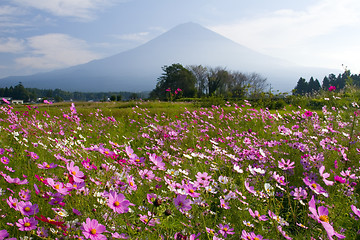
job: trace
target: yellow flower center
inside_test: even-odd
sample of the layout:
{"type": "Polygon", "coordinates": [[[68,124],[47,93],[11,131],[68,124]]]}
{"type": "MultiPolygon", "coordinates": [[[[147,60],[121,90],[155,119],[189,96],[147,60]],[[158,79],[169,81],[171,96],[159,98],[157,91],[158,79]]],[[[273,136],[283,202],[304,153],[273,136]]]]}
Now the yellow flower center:
{"type": "Polygon", "coordinates": [[[329,220],[327,215],[321,215],[319,218],[321,221],[329,223],[329,220]]]}
{"type": "Polygon", "coordinates": [[[18,205],[16,204],[18,203],[14,202],[13,201],[12,206],[16,207],[18,205]]]}
{"type": "Polygon", "coordinates": [[[147,218],[143,220],[146,222],[146,224],[149,220],[147,218]]]}
{"type": "Polygon", "coordinates": [[[140,162],[140,159],[137,159],[134,161],[139,162],[140,162]]]}
{"type": "Polygon", "coordinates": [[[223,227],[223,231],[227,232],[228,230],[229,229],[225,227],[224,229],[223,227]]]}
{"type": "Polygon", "coordinates": [[[50,165],[48,164],[47,163],[46,168],[50,168],[50,165]]]}
{"type": "Polygon", "coordinates": [[[194,190],[192,189],[189,190],[190,193],[194,193],[194,190]]]}
{"type": "Polygon", "coordinates": [[[114,207],[115,205],[116,207],[120,205],[121,204],[117,201],[115,201],[114,203],[114,207]]]}
{"type": "Polygon", "coordinates": [[[55,189],[59,189],[61,187],[58,185],[59,184],[55,185],[55,189]]]}
{"type": "Polygon", "coordinates": [[[132,182],[130,182],[130,186],[134,186],[134,183],[132,182]]]}
{"type": "Polygon", "coordinates": [[[70,172],[74,175],[76,175],[76,172],[74,171],[70,172]]]}
{"type": "Polygon", "coordinates": [[[30,207],[26,207],[23,209],[27,212],[29,212],[30,211],[30,207]]]}
{"type": "Polygon", "coordinates": [[[90,233],[94,235],[96,234],[96,229],[91,229],[90,233]]]}
{"type": "Polygon", "coordinates": [[[310,185],[314,188],[317,188],[317,185],[314,183],[310,185]]]}
{"type": "Polygon", "coordinates": [[[25,225],[23,226],[28,227],[32,225],[28,222],[27,222],[23,224],[25,225]]]}
{"type": "Polygon", "coordinates": [[[257,237],[255,237],[254,240],[259,240],[259,238],[257,237]]]}

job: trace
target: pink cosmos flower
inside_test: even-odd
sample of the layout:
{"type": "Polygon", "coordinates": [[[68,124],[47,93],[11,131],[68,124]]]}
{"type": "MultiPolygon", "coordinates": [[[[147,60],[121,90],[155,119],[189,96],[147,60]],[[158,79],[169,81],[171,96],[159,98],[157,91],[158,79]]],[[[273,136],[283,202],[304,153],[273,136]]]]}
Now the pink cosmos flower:
{"type": "Polygon", "coordinates": [[[281,161],[278,162],[278,167],[283,170],[287,170],[295,168],[295,162],[291,162],[290,158],[289,160],[288,158],[286,162],[282,157],[281,161]]]}
{"type": "Polygon", "coordinates": [[[250,214],[252,217],[261,221],[266,221],[269,219],[265,216],[267,215],[260,215],[258,211],[256,209],[254,213],[253,210],[250,208],[248,209],[250,214]]]}
{"type": "Polygon", "coordinates": [[[352,205],[351,204],[351,208],[354,213],[359,217],[360,217],[360,208],[359,210],[356,206],[352,205]]]}
{"type": "Polygon", "coordinates": [[[256,196],[257,195],[256,191],[255,191],[253,186],[249,186],[249,184],[246,180],[245,182],[245,186],[246,190],[256,196]]]}
{"type": "Polygon", "coordinates": [[[341,183],[345,183],[346,181],[346,179],[341,177],[337,175],[335,177],[334,175],[334,180],[341,183]]]}
{"type": "Polygon", "coordinates": [[[329,173],[324,173],[325,169],[325,166],[324,165],[320,167],[319,171],[320,175],[323,179],[324,183],[329,186],[329,185],[331,186],[335,183],[332,181],[327,180],[327,178],[331,176],[330,175],[329,173]]]}
{"type": "Polygon", "coordinates": [[[28,216],[33,215],[39,212],[39,209],[37,204],[33,204],[30,202],[24,202],[22,201],[18,203],[18,209],[21,213],[23,215],[28,216]]]}
{"type": "Polygon", "coordinates": [[[105,235],[101,234],[102,233],[106,231],[106,227],[103,225],[99,224],[97,220],[95,219],[86,218],[86,223],[84,223],[82,224],[82,228],[83,234],[87,239],[89,238],[92,240],[105,240],[107,239],[105,235]]]}
{"type": "Polygon", "coordinates": [[[56,182],[51,178],[47,178],[46,180],[48,184],[49,185],[55,190],[60,193],[64,195],[67,195],[69,190],[68,190],[62,182],[56,182]]]}
{"type": "Polygon", "coordinates": [[[224,236],[226,238],[229,233],[231,235],[235,233],[233,228],[230,228],[230,226],[226,224],[227,225],[219,224],[218,227],[221,230],[217,231],[224,236]]]}
{"type": "Polygon", "coordinates": [[[31,198],[31,191],[28,189],[22,189],[19,191],[19,195],[21,199],[25,201],[29,201],[31,198]]]}
{"type": "Polygon", "coordinates": [[[302,189],[300,186],[299,188],[295,188],[294,191],[291,191],[291,196],[293,196],[295,200],[302,200],[306,199],[307,195],[308,195],[305,189],[302,189]]]}
{"type": "Polygon", "coordinates": [[[331,92],[331,91],[335,91],[336,89],[336,87],[335,86],[331,86],[327,89],[331,92]]]}
{"type": "Polygon", "coordinates": [[[176,195],[178,196],[174,199],[174,203],[175,205],[178,210],[183,212],[184,211],[188,211],[192,208],[191,203],[193,202],[189,199],[185,199],[188,197],[185,195],[176,195]]]}
{"type": "Polygon", "coordinates": [[[188,183],[190,184],[183,185],[183,187],[185,191],[186,194],[194,198],[196,198],[200,196],[200,193],[194,192],[197,190],[196,187],[195,188],[192,184],[188,183]]]}
{"type": "Polygon", "coordinates": [[[285,178],[284,176],[280,176],[278,173],[274,172],[273,174],[273,178],[281,185],[284,186],[288,183],[286,181],[285,183],[285,178]]]}
{"type": "Polygon", "coordinates": [[[30,231],[37,228],[38,221],[33,217],[32,218],[24,217],[23,219],[19,219],[17,223],[16,221],[16,226],[18,226],[20,231],[30,231]]]}
{"type": "Polygon", "coordinates": [[[313,114],[313,112],[309,111],[307,111],[304,113],[305,117],[311,117],[313,114]]]}
{"type": "Polygon", "coordinates": [[[160,222],[157,218],[153,218],[153,214],[149,211],[148,210],[148,215],[144,215],[140,214],[139,213],[140,221],[146,224],[147,225],[151,226],[155,226],[155,224],[160,224],[160,222]]]}
{"type": "Polygon", "coordinates": [[[39,169],[51,169],[57,167],[58,165],[53,163],[47,164],[49,163],[45,162],[41,164],[39,164],[37,165],[39,169]]]}
{"type": "Polygon", "coordinates": [[[220,199],[220,207],[226,209],[230,209],[229,203],[224,200],[225,199],[220,199]]]}
{"type": "Polygon", "coordinates": [[[9,162],[9,158],[8,158],[4,156],[5,157],[1,157],[0,160],[3,164],[8,164],[9,162]]]}
{"type": "Polygon", "coordinates": [[[5,230],[0,230],[0,240],[2,240],[9,236],[9,232],[8,234],[7,230],[3,229],[5,230]]]}
{"type": "Polygon", "coordinates": [[[108,201],[108,205],[114,212],[121,213],[127,213],[129,210],[128,206],[134,206],[134,204],[130,203],[130,201],[125,199],[125,197],[123,194],[119,193],[119,194],[113,191],[110,191],[108,201]]]}
{"type": "Polygon", "coordinates": [[[345,238],[345,236],[338,233],[334,231],[333,227],[329,222],[328,214],[328,210],[326,207],[322,206],[318,207],[317,211],[316,208],[314,196],[313,195],[311,199],[309,202],[309,209],[312,214],[310,214],[310,218],[311,217],[319,223],[321,223],[324,228],[326,231],[329,238],[329,239],[333,240],[332,236],[336,235],[335,236],[341,239],[345,238]]]}
{"type": "Polygon", "coordinates": [[[10,208],[12,208],[18,211],[18,199],[14,198],[11,197],[13,196],[9,196],[9,199],[8,197],[7,202],[10,208]]]}
{"type": "Polygon", "coordinates": [[[157,197],[157,195],[153,193],[149,193],[151,194],[147,194],[147,199],[150,204],[153,204],[155,200],[157,197]]]}
{"type": "Polygon", "coordinates": [[[159,156],[158,156],[154,153],[149,156],[149,160],[160,170],[166,170],[165,165],[165,164],[166,163],[162,162],[162,158],[159,156]]]}
{"type": "Polygon", "coordinates": [[[28,184],[28,180],[27,179],[21,180],[18,178],[11,178],[10,176],[6,175],[5,174],[4,179],[9,183],[13,183],[19,185],[23,185],[28,184]]]}
{"type": "Polygon", "coordinates": [[[67,169],[69,172],[73,177],[75,182],[83,182],[84,180],[83,181],[84,173],[81,171],[80,171],[78,166],[75,166],[75,164],[72,160],[70,163],[71,164],[67,163],[67,169]]]}
{"type": "Polygon", "coordinates": [[[143,179],[151,180],[155,178],[155,176],[152,170],[144,169],[146,170],[140,170],[139,173],[140,177],[143,179]]]}
{"type": "Polygon", "coordinates": [[[310,181],[308,177],[305,177],[303,180],[303,181],[314,193],[324,195],[322,196],[328,197],[328,194],[324,188],[323,188],[313,180],[310,181]]]}
{"type": "Polygon", "coordinates": [[[131,190],[136,191],[137,189],[137,185],[135,184],[134,177],[130,175],[127,177],[127,179],[128,183],[131,189],[131,190]]]}

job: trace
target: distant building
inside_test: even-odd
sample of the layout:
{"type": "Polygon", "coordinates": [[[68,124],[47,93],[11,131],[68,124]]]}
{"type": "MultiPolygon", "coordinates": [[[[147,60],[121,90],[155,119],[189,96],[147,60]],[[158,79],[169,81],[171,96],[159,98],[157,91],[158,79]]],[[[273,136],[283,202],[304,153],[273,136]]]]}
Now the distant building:
{"type": "Polygon", "coordinates": [[[11,103],[14,104],[23,104],[23,100],[11,100],[11,103]]]}
{"type": "Polygon", "coordinates": [[[13,99],[10,97],[0,97],[0,104],[22,104],[24,103],[23,100],[19,100],[13,99]]]}

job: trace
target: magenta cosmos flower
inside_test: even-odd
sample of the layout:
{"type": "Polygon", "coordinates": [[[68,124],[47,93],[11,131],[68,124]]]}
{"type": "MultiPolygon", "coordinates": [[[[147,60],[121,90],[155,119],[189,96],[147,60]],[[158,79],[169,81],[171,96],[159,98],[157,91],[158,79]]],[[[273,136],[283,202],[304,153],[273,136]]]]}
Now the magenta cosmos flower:
{"type": "Polygon", "coordinates": [[[39,212],[39,209],[37,204],[33,204],[30,202],[24,202],[22,201],[18,203],[18,209],[21,213],[23,215],[28,216],[36,214],[39,212]]]}
{"type": "Polygon", "coordinates": [[[331,92],[331,91],[335,91],[336,89],[336,87],[335,86],[331,86],[327,89],[331,92]]]}
{"type": "Polygon", "coordinates": [[[16,224],[19,228],[20,231],[30,231],[37,228],[38,221],[35,218],[31,217],[33,218],[24,217],[23,219],[19,219],[17,223],[16,221],[16,224]]]}
{"type": "Polygon", "coordinates": [[[330,239],[334,239],[331,237],[335,235],[335,236],[341,239],[345,238],[345,236],[340,234],[336,232],[335,231],[332,225],[329,223],[328,210],[326,207],[322,206],[318,207],[318,209],[316,209],[315,200],[313,195],[312,198],[309,202],[309,209],[312,214],[309,216],[311,217],[319,223],[321,223],[324,228],[326,231],[329,238],[330,239]]]}
{"type": "Polygon", "coordinates": [[[174,199],[174,203],[176,207],[179,211],[188,211],[192,208],[191,204],[191,200],[189,199],[185,199],[188,197],[185,195],[176,195],[178,196],[174,199]]]}
{"type": "Polygon", "coordinates": [[[235,233],[233,228],[230,228],[230,226],[226,224],[227,225],[219,224],[218,226],[220,230],[219,229],[219,233],[223,235],[226,238],[228,234],[233,234],[235,233]]]}
{"type": "Polygon", "coordinates": [[[73,177],[75,182],[83,182],[84,180],[83,181],[84,173],[81,171],[80,171],[78,166],[75,166],[75,164],[72,160],[70,164],[67,164],[67,169],[69,172],[73,177]]]}
{"type": "Polygon", "coordinates": [[[114,212],[121,213],[127,213],[129,210],[129,205],[133,206],[135,205],[129,202],[131,201],[126,200],[124,195],[120,193],[119,194],[115,193],[117,192],[111,191],[109,195],[108,204],[108,205],[114,212]]]}
{"type": "Polygon", "coordinates": [[[310,181],[308,177],[305,177],[303,180],[303,181],[314,193],[324,195],[322,196],[328,197],[328,194],[324,188],[323,188],[317,183],[313,180],[310,181]]]}
{"type": "Polygon", "coordinates": [[[106,227],[103,225],[99,224],[97,220],[95,219],[93,219],[87,218],[85,223],[82,224],[83,235],[88,239],[89,238],[92,240],[103,240],[107,239],[105,235],[101,234],[102,233],[106,231],[106,227]]]}

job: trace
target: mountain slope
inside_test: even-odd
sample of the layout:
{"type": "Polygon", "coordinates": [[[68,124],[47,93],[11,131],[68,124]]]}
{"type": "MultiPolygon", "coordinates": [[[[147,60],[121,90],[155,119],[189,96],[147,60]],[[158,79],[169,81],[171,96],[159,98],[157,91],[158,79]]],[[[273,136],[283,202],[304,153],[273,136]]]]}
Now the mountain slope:
{"type": "MultiPolygon", "coordinates": [[[[275,89],[290,90],[296,85],[300,73],[310,69],[301,69],[287,62],[261,54],[249,49],[195,23],[186,23],[175,27],[154,39],[138,47],[113,56],[68,68],[34,75],[17,77],[8,77],[0,80],[0,86],[16,85],[20,81],[25,87],[48,88],[58,88],[71,91],[139,91],[150,90],[155,87],[157,79],[162,73],[161,67],[175,63],[179,63],[185,66],[194,64],[215,67],[220,66],[230,70],[235,70],[243,72],[256,72],[267,78],[275,89]],[[294,82],[289,84],[290,77],[294,82]],[[283,86],[287,81],[287,87],[283,86]]],[[[324,70],[323,76],[329,73],[324,70]]]]}

